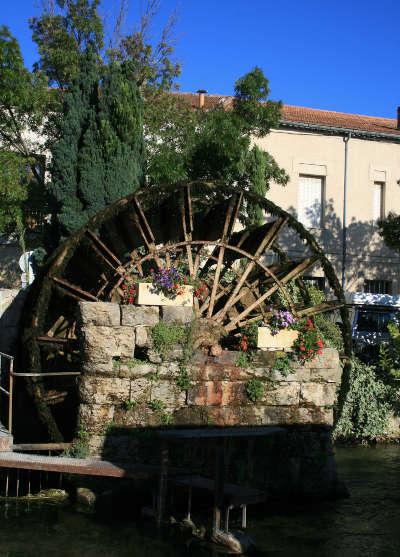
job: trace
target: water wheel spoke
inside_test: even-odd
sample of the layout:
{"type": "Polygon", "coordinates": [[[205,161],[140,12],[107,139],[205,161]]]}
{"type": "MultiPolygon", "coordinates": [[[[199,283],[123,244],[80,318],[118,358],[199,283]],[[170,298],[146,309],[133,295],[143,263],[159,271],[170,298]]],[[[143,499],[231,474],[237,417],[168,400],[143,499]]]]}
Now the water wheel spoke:
{"type": "Polygon", "coordinates": [[[238,281],[230,297],[227,301],[224,307],[218,315],[219,319],[222,319],[230,308],[234,305],[234,301],[249,275],[256,265],[261,256],[273,243],[288,220],[287,218],[281,218],[276,220],[268,230],[258,246],[254,254],[254,259],[249,261],[238,281]]]}
{"type": "Polygon", "coordinates": [[[297,311],[298,316],[301,317],[312,316],[321,313],[334,310],[343,307],[344,303],[336,301],[328,301],[306,308],[298,310],[297,311]]]}
{"type": "Polygon", "coordinates": [[[58,277],[51,277],[51,279],[55,284],[56,288],[57,288],[69,296],[79,301],[98,301],[98,298],[92,294],[65,280],[58,277]]]}
{"type": "Polygon", "coordinates": [[[133,198],[134,218],[133,216],[135,225],[139,232],[146,247],[148,251],[153,257],[159,269],[164,267],[164,266],[162,261],[157,253],[157,249],[155,243],[155,237],[145,215],[141,205],[137,197],[135,195],[133,198]]]}
{"type": "MultiPolygon", "coordinates": [[[[280,289],[287,299],[292,307],[293,307],[293,303],[285,290],[284,285],[291,280],[296,278],[313,265],[314,265],[318,258],[318,256],[312,256],[314,257],[307,258],[299,263],[291,270],[280,280],[277,279],[274,285],[269,288],[261,297],[251,304],[227,324],[225,328],[228,332],[235,329],[237,327],[237,323],[241,321],[263,302],[267,299],[271,297],[273,293],[280,289]]],[[[293,312],[295,312],[294,308],[291,308],[293,312]]]]}
{"type": "MultiPolygon", "coordinates": [[[[221,239],[221,243],[224,244],[228,243],[236,223],[238,217],[239,211],[243,198],[243,194],[242,193],[232,197],[229,203],[226,215],[221,239]]],[[[211,291],[207,315],[210,319],[213,313],[215,303],[215,299],[221,273],[225,251],[225,246],[221,245],[219,248],[218,258],[214,278],[213,285],[211,291]]]]}
{"type": "Polygon", "coordinates": [[[121,272],[122,263],[119,259],[104,243],[100,238],[89,229],[85,233],[87,238],[90,240],[90,244],[93,249],[108,266],[114,271],[121,272]]]}
{"type": "Polygon", "coordinates": [[[190,186],[188,185],[184,187],[181,204],[181,216],[183,233],[184,239],[186,243],[186,249],[189,272],[190,276],[194,277],[194,263],[192,250],[191,245],[193,229],[193,217],[191,197],[190,186]]]}

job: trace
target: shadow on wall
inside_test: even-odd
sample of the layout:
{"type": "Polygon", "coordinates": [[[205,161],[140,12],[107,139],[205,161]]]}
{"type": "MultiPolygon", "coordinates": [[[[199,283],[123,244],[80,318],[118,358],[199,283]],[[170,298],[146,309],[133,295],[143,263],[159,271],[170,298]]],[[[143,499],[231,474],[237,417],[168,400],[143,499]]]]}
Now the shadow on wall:
{"type": "MultiPolygon", "coordinates": [[[[359,221],[352,217],[347,226],[347,272],[348,288],[355,290],[362,290],[362,283],[365,278],[391,280],[396,279],[400,271],[400,256],[386,246],[379,234],[376,224],[372,221],[359,221]]],[[[323,219],[323,228],[316,228],[311,230],[326,255],[334,265],[337,274],[340,275],[341,269],[342,247],[342,237],[343,231],[342,220],[334,211],[333,198],[325,203],[323,219]]],[[[290,253],[293,258],[307,255],[304,251],[304,246],[291,229],[285,229],[281,234],[279,240],[280,246],[290,253]]],[[[306,216],[309,222],[317,222],[321,220],[321,211],[319,207],[312,207],[307,210],[306,216]]],[[[288,210],[289,214],[296,215],[296,209],[292,206],[288,210]]]]}

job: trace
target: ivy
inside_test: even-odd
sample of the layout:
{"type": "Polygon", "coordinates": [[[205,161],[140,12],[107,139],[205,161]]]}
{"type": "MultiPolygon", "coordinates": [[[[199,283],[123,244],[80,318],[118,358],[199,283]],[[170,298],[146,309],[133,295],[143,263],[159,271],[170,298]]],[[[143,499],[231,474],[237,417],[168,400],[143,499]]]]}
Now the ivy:
{"type": "Polygon", "coordinates": [[[376,440],[386,435],[389,417],[392,407],[393,389],[382,381],[377,375],[374,367],[366,365],[357,359],[352,359],[349,377],[349,387],[342,408],[340,416],[334,429],[333,437],[337,440],[353,440],[363,442],[376,440]]]}

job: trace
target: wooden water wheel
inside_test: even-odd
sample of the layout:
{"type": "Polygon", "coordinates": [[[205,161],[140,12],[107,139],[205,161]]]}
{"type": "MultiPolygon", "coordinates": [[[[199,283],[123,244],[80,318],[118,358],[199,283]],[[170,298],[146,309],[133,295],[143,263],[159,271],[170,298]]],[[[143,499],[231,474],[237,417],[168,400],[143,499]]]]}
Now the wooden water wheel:
{"type": "MultiPolygon", "coordinates": [[[[309,316],[339,307],[347,332],[349,328],[343,294],[332,267],[315,240],[293,217],[267,200],[233,188],[222,187],[214,184],[192,183],[165,190],[144,189],[122,199],[94,217],[87,226],[73,235],[54,252],[42,273],[33,286],[27,310],[22,343],[25,353],[25,371],[36,373],[77,371],[79,367],[79,351],[76,334],[76,301],[119,301],[123,295],[122,286],[127,277],[137,276],[139,280],[149,274],[150,269],[183,266],[189,275],[203,281],[207,287],[205,296],[194,301],[194,310],[197,317],[219,326],[228,334],[233,334],[239,327],[268,317],[272,300],[278,294],[296,317],[309,316]],[[300,277],[315,265],[319,265],[325,274],[330,292],[330,301],[315,305],[310,304],[300,277]],[[258,203],[266,214],[266,224],[256,227],[243,227],[249,203],[258,203]],[[281,238],[289,232],[301,247],[301,257],[294,260],[288,257],[281,238]],[[295,281],[303,294],[300,303],[293,298],[290,287],[295,281]]],[[[54,440],[59,440],[72,431],[60,431],[57,417],[73,411],[73,396],[68,397],[68,377],[62,386],[58,377],[56,386],[37,378],[30,381],[30,390],[42,419],[54,440]]],[[[345,347],[350,352],[350,334],[345,336],[345,347]]]]}

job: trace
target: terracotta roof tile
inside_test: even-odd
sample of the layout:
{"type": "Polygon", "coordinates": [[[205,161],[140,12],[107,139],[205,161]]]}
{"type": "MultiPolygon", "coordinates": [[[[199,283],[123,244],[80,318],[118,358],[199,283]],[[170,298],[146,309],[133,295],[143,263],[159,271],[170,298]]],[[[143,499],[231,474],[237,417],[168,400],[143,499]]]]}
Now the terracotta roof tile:
{"type": "Polygon", "coordinates": [[[360,115],[300,107],[287,105],[284,105],[282,109],[282,118],[283,122],[296,122],[314,125],[318,125],[364,131],[375,133],[385,133],[389,134],[400,135],[400,131],[397,127],[397,120],[393,119],[360,115]]]}
{"type": "MultiPolygon", "coordinates": [[[[343,128],[358,131],[389,134],[400,136],[400,131],[397,127],[397,120],[395,119],[368,116],[331,111],[287,105],[283,105],[282,110],[282,127],[286,124],[293,123],[305,124],[315,126],[324,126],[336,128],[343,128]]],[[[233,97],[229,96],[213,95],[206,94],[205,97],[205,108],[209,109],[219,105],[229,108],[232,107],[233,97]]],[[[199,108],[199,95],[192,93],[180,93],[179,91],[178,95],[186,102],[195,108],[199,108]]]]}

